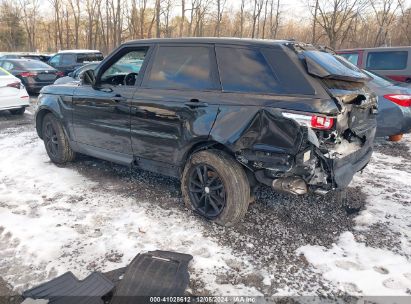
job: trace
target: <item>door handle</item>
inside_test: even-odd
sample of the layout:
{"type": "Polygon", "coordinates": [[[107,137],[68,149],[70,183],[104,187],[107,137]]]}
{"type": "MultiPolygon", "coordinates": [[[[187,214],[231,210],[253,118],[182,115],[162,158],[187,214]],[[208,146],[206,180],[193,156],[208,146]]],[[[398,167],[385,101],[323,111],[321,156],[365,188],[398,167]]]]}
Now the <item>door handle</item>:
{"type": "Polygon", "coordinates": [[[191,108],[195,108],[206,107],[209,105],[207,103],[199,101],[198,99],[191,99],[190,101],[186,102],[185,101],[185,105],[191,108]]]}

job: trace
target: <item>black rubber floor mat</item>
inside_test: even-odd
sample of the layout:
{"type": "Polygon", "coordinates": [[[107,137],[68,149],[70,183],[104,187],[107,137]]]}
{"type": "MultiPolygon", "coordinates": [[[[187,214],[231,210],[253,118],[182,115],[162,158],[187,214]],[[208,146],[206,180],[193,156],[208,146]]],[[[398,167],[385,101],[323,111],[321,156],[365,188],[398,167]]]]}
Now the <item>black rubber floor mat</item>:
{"type": "Polygon", "coordinates": [[[104,302],[100,299],[114,288],[114,284],[108,279],[100,273],[94,272],[83,280],[79,280],[70,272],[68,272],[52,280],[24,292],[23,293],[23,298],[42,299],[48,299],[49,303],[58,304],[69,304],[73,303],[80,304],[100,304],[104,302]]]}
{"type": "Polygon", "coordinates": [[[155,251],[137,255],[129,265],[122,279],[116,288],[114,294],[111,304],[135,303],[140,302],[137,297],[170,296],[180,296],[184,295],[185,290],[189,282],[188,263],[193,259],[191,255],[165,251],[155,251]]]}

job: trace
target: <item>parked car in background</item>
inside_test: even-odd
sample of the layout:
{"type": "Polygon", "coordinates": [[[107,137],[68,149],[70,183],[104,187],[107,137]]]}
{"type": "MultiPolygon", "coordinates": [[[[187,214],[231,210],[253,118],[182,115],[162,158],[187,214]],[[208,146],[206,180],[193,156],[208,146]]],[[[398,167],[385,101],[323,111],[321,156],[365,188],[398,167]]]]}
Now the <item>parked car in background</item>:
{"type": "Polygon", "coordinates": [[[48,62],[49,64],[66,75],[87,63],[95,62],[99,62],[104,59],[103,55],[100,51],[96,50],[65,50],[59,52],[52,57],[50,59],[48,62]]]}
{"type": "Polygon", "coordinates": [[[368,83],[368,87],[374,91],[378,95],[379,107],[379,113],[377,117],[377,131],[376,136],[381,137],[389,137],[391,140],[396,141],[401,139],[403,134],[411,132],[411,88],[397,85],[395,81],[382,77],[375,73],[365,70],[363,71],[373,79],[368,83]]]}
{"type": "Polygon", "coordinates": [[[365,84],[371,79],[359,69],[342,58],[319,50],[313,46],[289,41],[268,41],[247,39],[186,38],[182,39],[155,39],[132,41],[124,44],[100,63],[96,69],[84,71],[81,84],[46,86],[41,92],[35,120],[38,134],[44,142],[46,151],[53,162],[61,164],[74,160],[76,152],[119,163],[179,178],[186,206],[202,216],[221,225],[232,226],[244,217],[251,199],[250,193],[259,185],[267,185],[275,190],[298,195],[313,192],[323,193],[347,188],[355,173],[365,168],[371,157],[376,125],[376,97],[365,84]],[[117,69],[128,65],[128,70],[117,69]]]}
{"type": "Polygon", "coordinates": [[[98,66],[99,62],[94,62],[96,63],[92,63],[86,64],[84,65],[72,72],[68,74],[69,75],[57,79],[54,83],[55,84],[75,83],[79,83],[80,82],[80,78],[83,72],[87,70],[94,69],[98,66]]]}
{"type": "Polygon", "coordinates": [[[28,92],[33,93],[38,93],[43,87],[54,83],[55,80],[63,75],[63,74],[47,64],[37,60],[25,59],[0,59],[0,67],[6,70],[21,80],[23,84],[26,88],[28,92]]]}
{"type": "Polygon", "coordinates": [[[46,54],[32,53],[28,53],[17,52],[13,53],[6,53],[0,54],[0,60],[3,59],[29,59],[38,60],[43,62],[47,62],[51,57],[51,56],[46,54]]]}
{"type": "Polygon", "coordinates": [[[381,47],[377,48],[351,49],[335,51],[341,56],[342,56],[355,65],[359,67],[400,82],[411,82],[411,47],[381,47]]]}
{"type": "Polygon", "coordinates": [[[0,67],[0,110],[8,110],[14,115],[21,115],[25,112],[25,108],[29,105],[29,96],[24,86],[19,79],[15,77],[5,70],[0,67]]]}

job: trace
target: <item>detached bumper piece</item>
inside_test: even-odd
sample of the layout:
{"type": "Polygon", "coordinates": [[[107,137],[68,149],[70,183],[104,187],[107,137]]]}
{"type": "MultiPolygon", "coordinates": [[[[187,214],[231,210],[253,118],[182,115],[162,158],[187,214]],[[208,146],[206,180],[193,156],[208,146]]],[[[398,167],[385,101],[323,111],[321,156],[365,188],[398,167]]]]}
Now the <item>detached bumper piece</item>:
{"type": "Polygon", "coordinates": [[[156,296],[183,296],[186,288],[189,283],[188,263],[193,259],[191,255],[173,252],[163,251],[155,251],[137,255],[127,267],[111,271],[105,274],[94,272],[83,280],[78,280],[70,271],[50,281],[28,290],[23,293],[23,298],[44,299],[54,304],[100,304],[107,303],[112,304],[145,303],[149,303],[149,297],[156,296]]]}
{"type": "Polygon", "coordinates": [[[101,298],[108,293],[114,288],[114,284],[106,278],[103,274],[96,272],[93,273],[83,280],[79,280],[70,272],[66,272],[66,273],[50,281],[22,293],[24,298],[41,299],[45,299],[49,300],[49,303],[58,304],[69,304],[73,303],[84,304],[96,304],[103,303],[101,298]]]}
{"type": "Polygon", "coordinates": [[[189,281],[188,265],[192,258],[191,255],[170,252],[158,251],[154,251],[146,254],[138,255],[128,266],[123,278],[117,286],[111,304],[127,304],[149,302],[147,297],[158,296],[183,296],[189,281]]]}

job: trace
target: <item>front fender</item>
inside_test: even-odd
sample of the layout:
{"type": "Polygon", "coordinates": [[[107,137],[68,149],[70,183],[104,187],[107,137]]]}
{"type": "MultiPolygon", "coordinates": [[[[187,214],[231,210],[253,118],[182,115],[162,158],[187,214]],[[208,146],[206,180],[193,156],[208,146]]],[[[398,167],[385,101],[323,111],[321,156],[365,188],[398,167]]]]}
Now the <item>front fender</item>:
{"type": "Polygon", "coordinates": [[[48,113],[52,113],[62,124],[67,136],[70,140],[73,140],[72,123],[72,115],[73,111],[72,100],[72,96],[64,96],[49,94],[39,94],[39,105],[35,115],[36,129],[38,135],[42,140],[42,127],[44,116],[48,113]]]}

